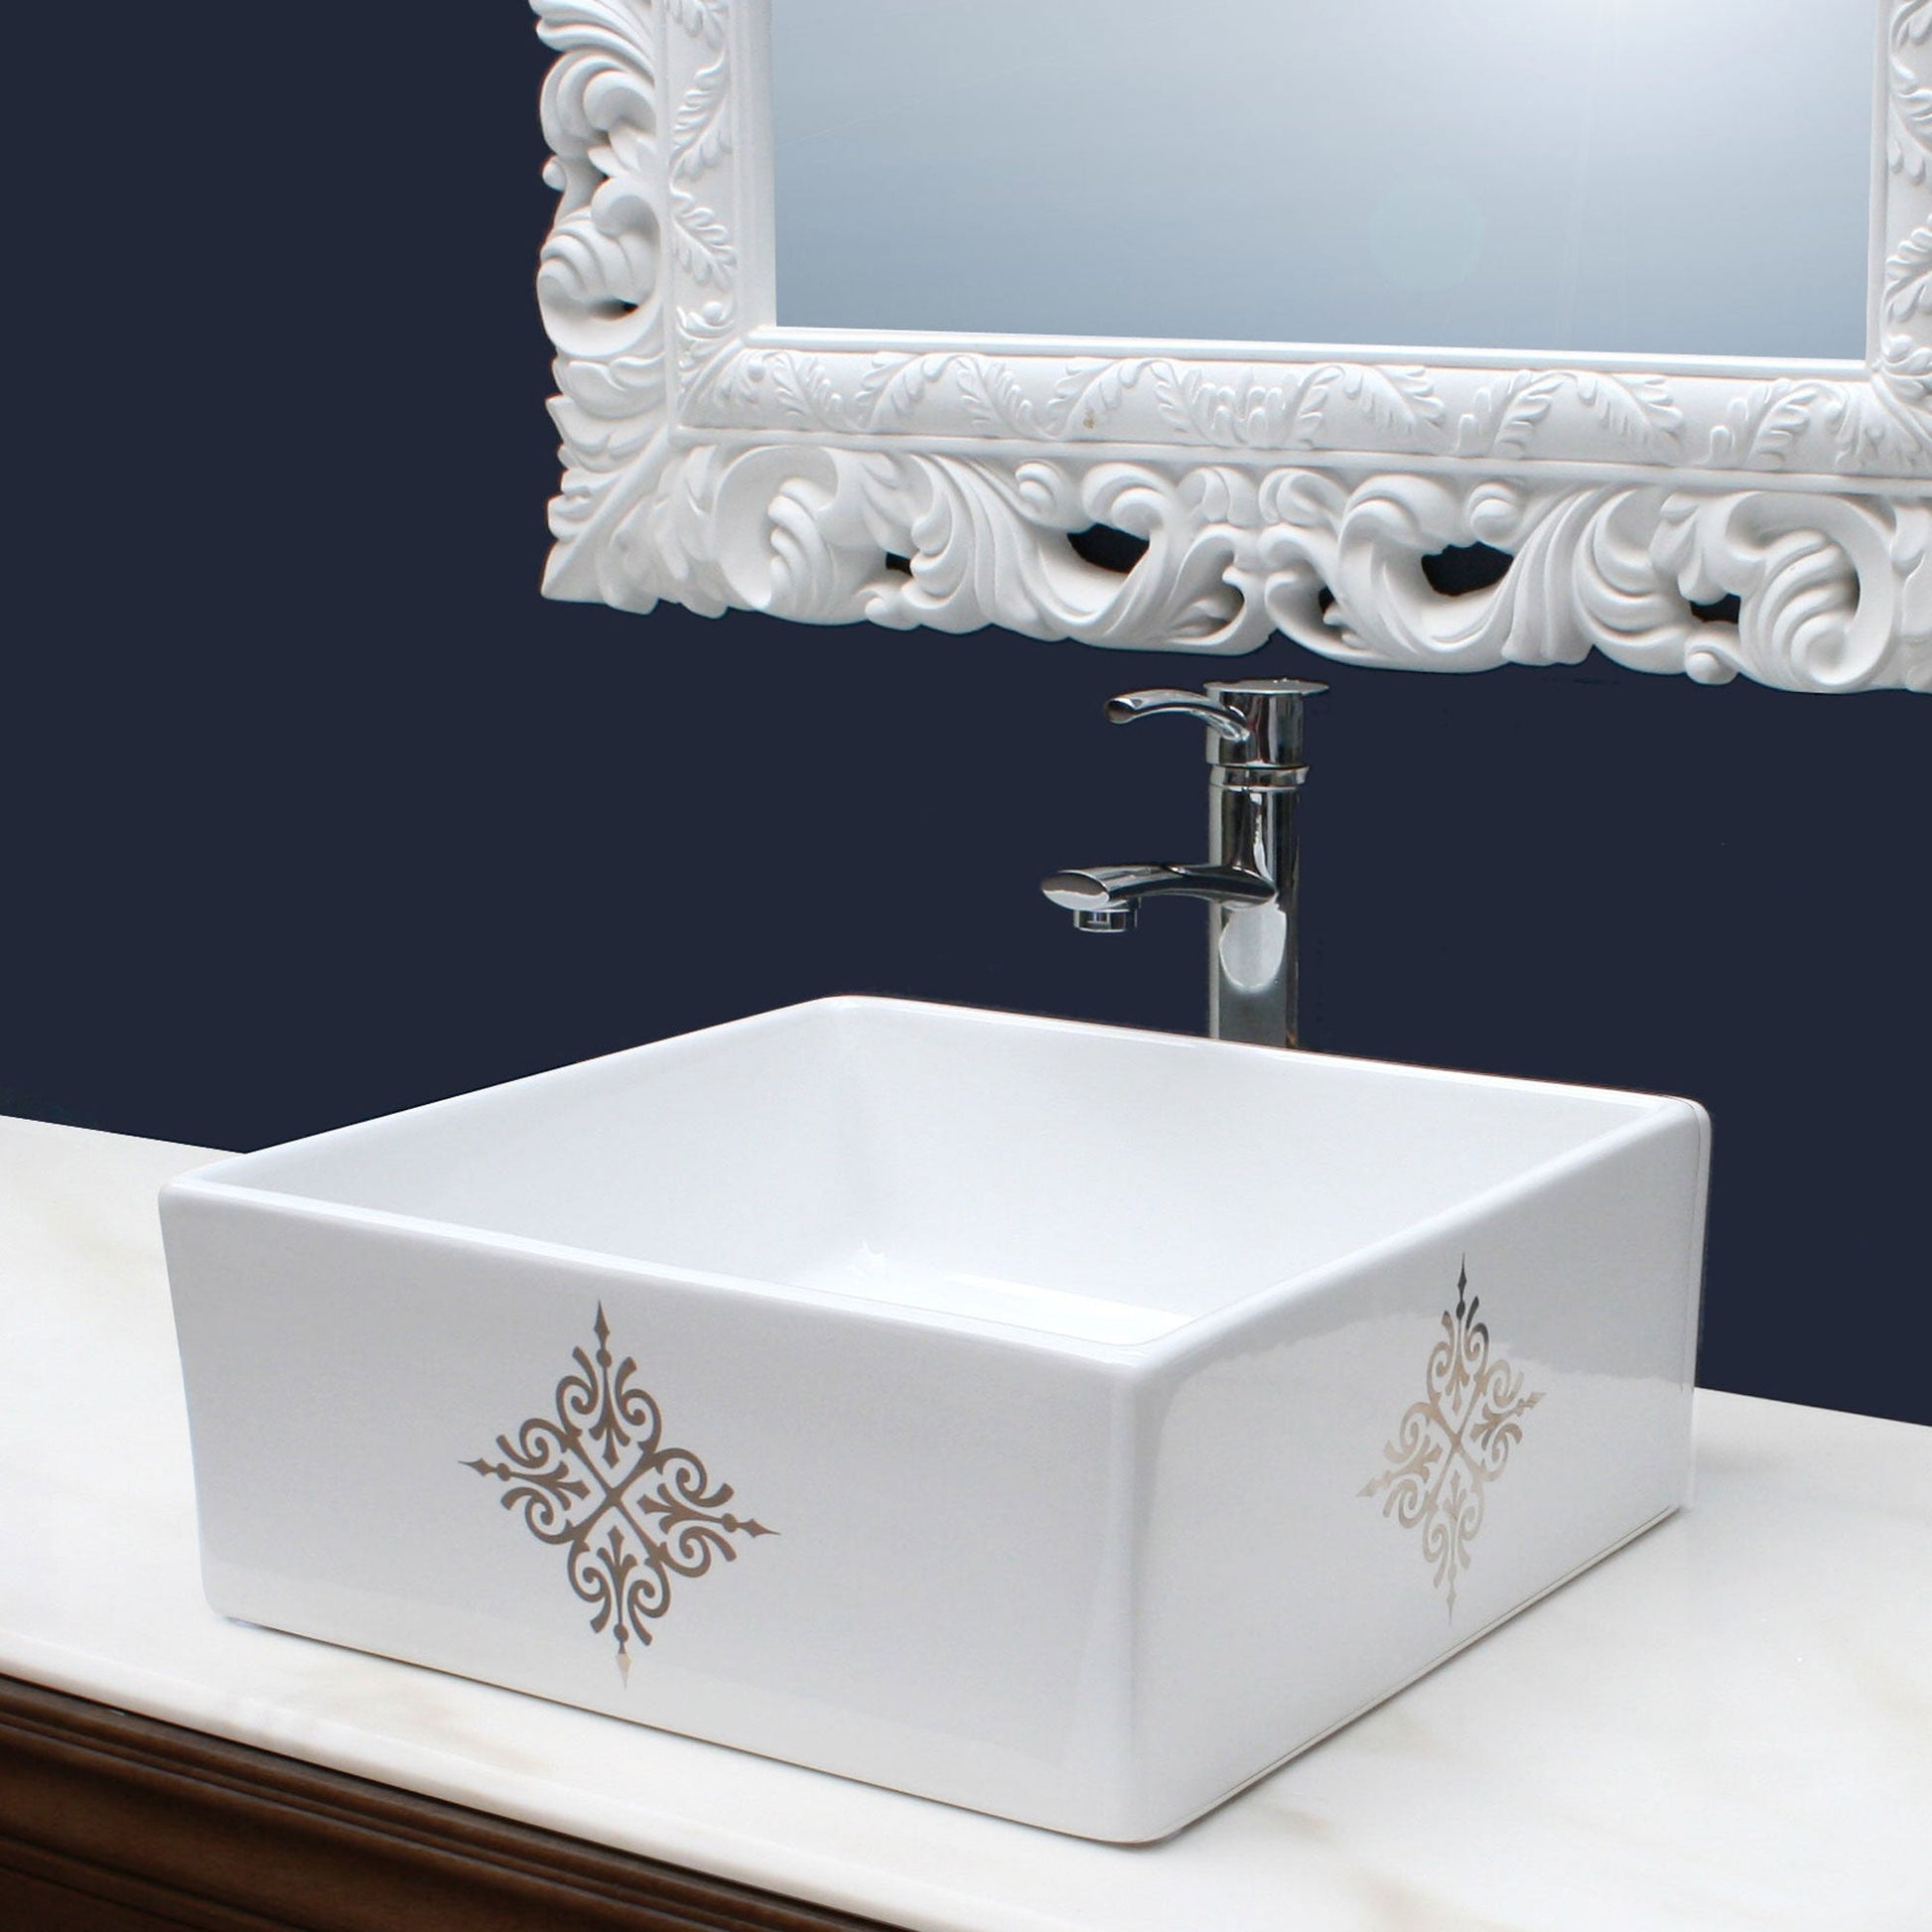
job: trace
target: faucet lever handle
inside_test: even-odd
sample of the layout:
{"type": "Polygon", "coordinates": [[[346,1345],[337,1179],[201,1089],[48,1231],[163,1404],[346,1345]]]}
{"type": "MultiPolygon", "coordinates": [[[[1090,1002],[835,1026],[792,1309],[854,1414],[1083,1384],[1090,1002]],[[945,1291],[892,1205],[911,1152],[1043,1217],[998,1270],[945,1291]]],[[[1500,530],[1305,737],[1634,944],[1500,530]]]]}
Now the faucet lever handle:
{"type": "Polygon", "coordinates": [[[1129,692],[1109,700],[1104,711],[1110,724],[1128,724],[1148,717],[1182,716],[1201,724],[1230,746],[1252,748],[1256,737],[1250,724],[1232,707],[1206,694],[1178,689],[1161,688],[1129,692]]]}
{"type": "Polygon", "coordinates": [[[1120,724],[1162,715],[1183,716],[1205,726],[1211,735],[1207,743],[1208,762],[1220,768],[1228,782],[1257,783],[1267,788],[1296,788],[1307,772],[1303,753],[1303,715],[1305,700],[1325,691],[1323,685],[1298,680],[1249,679],[1210,682],[1204,692],[1161,688],[1127,693],[1110,700],[1105,711],[1110,722],[1120,724]]]}

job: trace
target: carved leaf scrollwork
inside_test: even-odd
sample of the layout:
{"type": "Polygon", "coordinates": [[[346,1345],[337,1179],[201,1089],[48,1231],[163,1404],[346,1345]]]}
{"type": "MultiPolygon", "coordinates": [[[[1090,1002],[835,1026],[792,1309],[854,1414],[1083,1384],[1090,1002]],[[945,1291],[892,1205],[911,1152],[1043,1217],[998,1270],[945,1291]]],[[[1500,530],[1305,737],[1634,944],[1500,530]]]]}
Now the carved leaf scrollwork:
{"type": "Polygon", "coordinates": [[[694,181],[713,169],[731,150],[731,132],[728,117],[730,73],[729,58],[723,54],[698,75],[680,105],[673,127],[673,176],[682,181],[694,181]]]}
{"type": "Polygon", "coordinates": [[[1446,411],[1425,370],[1418,367],[1330,363],[1259,374],[1250,368],[1229,379],[1209,368],[1161,360],[1148,365],[1162,421],[1181,438],[1230,449],[1287,450],[1312,448],[1339,400],[1349,405],[1358,421],[1373,428],[1417,434],[1442,424],[1446,411]]]}
{"type": "Polygon", "coordinates": [[[544,316],[558,349],[555,413],[567,459],[547,590],[640,612],[667,598],[707,614],[743,607],[811,621],[969,629],[993,622],[1031,635],[1220,654],[1251,650],[1278,629],[1332,659],[1450,672],[1579,660],[1593,649],[1626,666],[1719,683],[1740,676],[1806,692],[1932,686],[1932,3],[1894,0],[1889,20],[1888,196],[1878,350],[1866,381],[1806,373],[1769,381],[1551,367],[1517,369],[1322,359],[1255,361],[918,347],[793,347],[747,336],[740,306],[750,274],[732,227],[738,192],[731,0],[534,0],[544,38],[557,52],[542,109],[559,208],[538,275],[544,316]],[[1460,599],[1436,595],[1421,565],[1445,545],[1487,542],[1514,559],[1500,583],[1460,599]],[[1099,521],[1146,538],[1148,554],[1124,577],[1085,564],[1067,539],[1099,521]],[[1708,621],[1710,605],[1737,597],[1738,622],[1708,621]]]}
{"type": "Polygon", "coordinates": [[[698,37],[711,49],[723,48],[726,39],[730,0],[662,0],[669,17],[688,33],[698,37]]]}

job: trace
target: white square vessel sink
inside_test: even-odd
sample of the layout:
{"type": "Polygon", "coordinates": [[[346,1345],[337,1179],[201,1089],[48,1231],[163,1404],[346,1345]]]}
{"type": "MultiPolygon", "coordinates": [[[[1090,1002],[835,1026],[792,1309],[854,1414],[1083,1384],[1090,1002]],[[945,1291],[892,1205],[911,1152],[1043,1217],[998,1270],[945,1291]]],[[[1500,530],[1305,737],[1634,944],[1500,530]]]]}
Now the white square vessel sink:
{"type": "Polygon", "coordinates": [[[843,998],[785,1010],[219,1164],[169,1185],[161,1205],[196,1454],[206,1589],[218,1611],[1052,1829],[1121,1842],[1164,1837],[1678,1507],[1686,1493],[1709,1126],[1693,1104],[891,1001],[843,998]]]}

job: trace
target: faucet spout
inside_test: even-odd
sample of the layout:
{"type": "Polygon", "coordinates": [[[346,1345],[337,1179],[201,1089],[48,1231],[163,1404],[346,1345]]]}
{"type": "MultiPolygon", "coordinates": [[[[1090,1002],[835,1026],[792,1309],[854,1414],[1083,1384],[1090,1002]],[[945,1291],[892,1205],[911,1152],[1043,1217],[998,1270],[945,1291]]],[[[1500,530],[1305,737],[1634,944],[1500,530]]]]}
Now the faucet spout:
{"type": "Polygon", "coordinates": [[[1277,893],[1273,883],[1257,874],[1224,865],[1141,865],[1086,868],[1056,873],[1042,882],[1040,890],[1050,902],[1072,912],[1081,930],[1116,932],[1130,930],[1140,905],[1151,898],[1190,897],[1229,906],[1254,906],[1270,902],[1277,893]]]}

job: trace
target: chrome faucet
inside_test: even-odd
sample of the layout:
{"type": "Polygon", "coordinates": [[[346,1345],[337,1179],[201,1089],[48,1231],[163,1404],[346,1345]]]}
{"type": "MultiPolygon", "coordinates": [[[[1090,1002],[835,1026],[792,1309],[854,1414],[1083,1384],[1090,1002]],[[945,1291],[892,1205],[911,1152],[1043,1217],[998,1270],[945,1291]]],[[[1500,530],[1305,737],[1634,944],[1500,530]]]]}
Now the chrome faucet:
{"type": "Polygon", "coordinates": [[[1180,716],[1204,724],[1210,778],[1210,851],[1205,865],[1148,865],[1101,867],[1057,873],[1041,883],[1046,898],[1072,912],[1078,930],[1111,934],[1132,930],[1142,902],[1155,897],[1189,897],[1209,901],[1209,1035],[1215,1038],[1288,1046],[1299,1044],[1299,851],[1296,833],[1297,800],[1308,771],[1303,756],[1305,700],[1327,690],[1322,684],[1286,680],[1209,682],[1204,693],[1165,689],[1134,692],[1112,699],[1105,709],[1109,723],[1126,724],[1150,717],[1180,716]]]}

